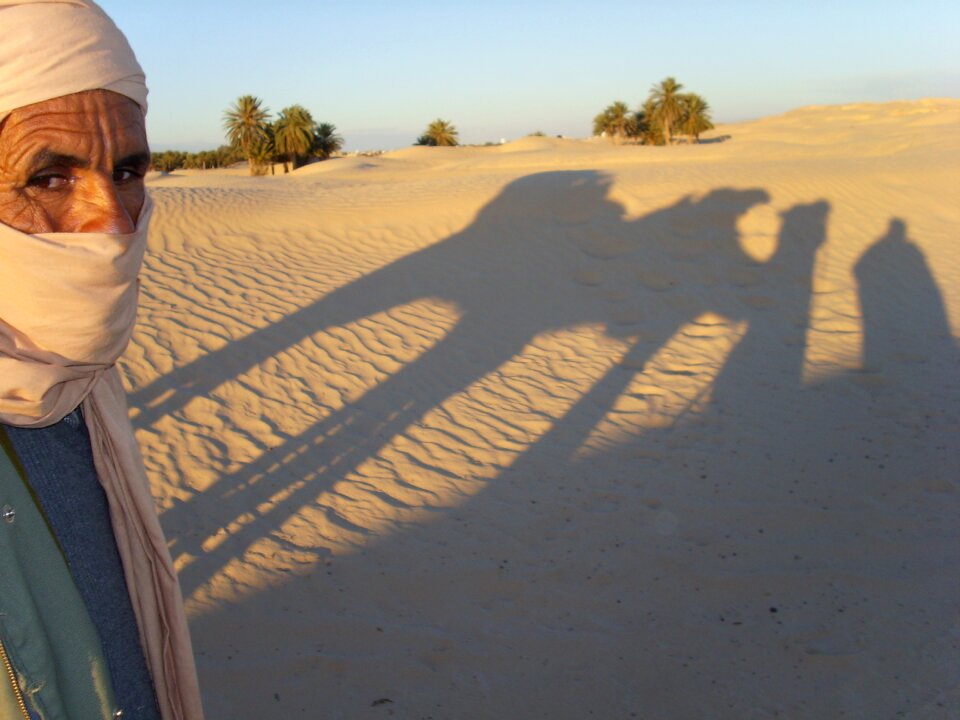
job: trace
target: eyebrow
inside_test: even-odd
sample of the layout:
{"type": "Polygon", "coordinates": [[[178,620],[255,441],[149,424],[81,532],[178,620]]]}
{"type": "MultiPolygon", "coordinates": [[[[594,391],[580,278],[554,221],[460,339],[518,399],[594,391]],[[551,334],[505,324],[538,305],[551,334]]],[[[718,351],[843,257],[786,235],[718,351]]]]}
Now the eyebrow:
{"type": "MultiPolygon", "coordinates": [[[[52,166],[60,165],[73,168],[87,169],[90,164],[89,159],[52,151],[48,149],[42,149],[31,160],[31,166],[36,169],[52,166]]],[[[149,152],[144,151],[131,154],[120,159],[114,163],[114,167],[138,166],[147,165],[151,162],[149,152]]]]}
{"type": "Polygon", "coordinates": [[[89,167],[89,160],[66,154],[54,152],[48,149],[42,149],[31,158],[30,165],[32,168],[39,169],[49,166],[60,165],[76,168],[85,168],[89,167]]]}
{"type": "Polygon", "coordinates": [[[151,162],[151,157],[150,153],[146,151],[142,151],[128,155],[114,163],[115,168],[116,167],[147,165],[151,162]]]}

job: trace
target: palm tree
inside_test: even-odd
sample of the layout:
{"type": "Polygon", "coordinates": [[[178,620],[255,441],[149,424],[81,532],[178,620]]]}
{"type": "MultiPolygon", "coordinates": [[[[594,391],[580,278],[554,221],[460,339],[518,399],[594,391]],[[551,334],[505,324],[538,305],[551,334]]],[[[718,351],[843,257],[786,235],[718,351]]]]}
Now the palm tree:
{"type": "Polygon", "coordinates": [[[458,132],[451,122],[440,119],[437,119],[431,123],[423,134],[417,140],[415,144],[419,145],[438,146],[454,146],[458,145],[458,132]]]}
{"type": "Polygon", "coordinates": [[[251,175],[266,175],[268,168],[273,175],[276,150],[273,135],[272,127],[268,127],[266,133],[262,136],[257,138],[252,144],[249,150],[248,159],[250,163],[250,169],[251,175]]]}
{"type": "Polygon", "coordinates": [[[646,103],[635,112],[632,118],[635,136],[638,142],[645,144],[649,144],[647,141],[651,130],[650,115],[650,109],[646,103]]]}
{"type": "Polygon", "coordinates": [[[327,159],[342,149],[344,141],[342,137],[336,132],[336,128],[333,124],[327,123],[319,123],[316,128],[314,135],[313,150],[314,154],[321,160],[327,159]]]}
{"type": "Polygon", "coordinates": [[[627,137],[636,136],[637,132],[637,119],[632,116],[626,103],[619,100],[610,105],[594,118],[594,134],[610,136],[616,143],[627,137]]]}
{"type": "Polygon", "coordinates": [[[169,151],[151,153],[151,167],[163,173],[169,173],[181,167],[189,167],[187,161],[188,157],[186,153],[181,151],[167,150],[169,151]]]}
{"type": "Polygon", "coordinates": [[[240,97],[224,114],[224,126],[227,138],[233,146],[239,147],[248,160],[251,174],[254,174],[254,161],[251,155],[251,150],[255,144],[268,138],[268,110],[262,107],[262,101],[258,98],[251,95],[246,95],[240,97]]]}
{"type": "Polygon", "coordinates": [[[314,134],[317,126],[310,113],[300,105],[295,105],[283,109],[274,125],[274,137],[275,149],[284,159],[284,172],[287,172],[287,160],[289,159],[292,169],[296,169],[298,165],[298,157],[307,155],[312,151],[314,143],[314,134]]]}
{"type": "Polygon", "coordinates": [[[637,113],[638,121],[638,129],[641,140],[644,145],[661,145],[665,144],[663,132],[659,123],[655,120],[656,114],[656,104],[654,98],[648,98],[644,103],[642,107],[637,113]]]}
{"type": "Polygon", "coordinates": [[[672,144],[673,129],[681,118],[683,113],[680,91],[683,86],[672,77],[668,77],[658,85],[654,85],[651,89],[651,97],[654,101],[654,115],[653,119],[661,128],[667,145],[672,144]]]}
{"type": "Polygon", "coordinates": [[[683,115],[679,124],[679,129],[691,138],[694,143],[699,142],[700,133],[713,128],[713,124],[710,117],[710,109],[706,100],[694,93],[689,93],[681,97],[683,109],[683,115]]]}

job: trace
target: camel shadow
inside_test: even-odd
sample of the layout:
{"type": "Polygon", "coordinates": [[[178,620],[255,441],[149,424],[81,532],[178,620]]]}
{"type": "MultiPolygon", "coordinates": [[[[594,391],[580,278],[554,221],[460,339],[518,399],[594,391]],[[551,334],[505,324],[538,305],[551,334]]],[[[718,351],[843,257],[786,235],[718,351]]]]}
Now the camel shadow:
{"type": "MultiPolygon", "coordinates": [[[[459,314],[456,324],[440,341],[354,402],[326,418],[164,513],[165,526],[188,530],[177,538],[173,552],[196,559],[181,571],[181,584],[188,595],[309,504],[325,515],[328,522],[360,540],[370,531],[317,498],[382,450],[385,444],[451,397],[498,370],[542,333],[591,324],[630,344],[630,362],[639,365],[685,323],[705,311],[740,314],[744,308],[727,289],[729,276],[740,277],[758,264],[740,251],[736,224],[741,215],[769,198],[761,189],[717,189],[700,198],[688,198],[636,220],[624,220],[622,207],[608,198],[610,180],[599,172],[547,172],[516,180],[482,210],[470,227],[442,242],[412,254],[331,293],[314,304],[171,373],[132,394],[130,402],[140,410],[135,422],[144,427],[309,335],[426,297],[453,303],[459,314]],[[212,550],[207,538],[229,527],[212,550]]],[[[365,489],[379,501],[406,509],[405,501],[372,484],[365,489]]],[[[513,443],[527,445],[529,437],[517,428],[513,443]]],[[[616,395],[616,388],[608,387],[608,402],[616,395]]]]}
{"type": "MultiPolygon", "coordinates": [[[[957,668],[950,643],[952,599],[943,568],[957,568],[955,479],[960,475],[957,445],[949,441],[959,397],[956,341],[951,337],[940,292],[903,222],[894,221],[854,268],[864,321],[864,367],[811,384],[802,379],[818,250],[826,239],[829,204],[823,201],[793,207],[782,214],[777,250],[766,264],[749,260],[737,246],[736,218],[766,196],[762,191],[719,190],[630,221],[606,197],[606,180],[595,174],[550,174],[550,195],[573,188],[573,180],[589,199],[562,233],[542,218],[532,218],[545,189],[519,183],[452,241],[473,252],[469,271],[452,257],[456,278],[434,279],[422,255],[383,269],[410,292],[369,302],[368,310],[411,296],[420,282],[436,293],[440,282],[464,311],[462,322],[443,341],[364,398],[184,505],[216,525],[250,510],[266,496],[253,477],[267,477],[275,488],[317,476],[185,579],[194,587],[442,400],[502,363],[534,334],[562,323],[593,322],[627,343],[627,352],[468,506],[407,530],[396,542],[370,544],[344,559],[226,606],[193,621],[209,705],[225,716],[265,716],[283,710],[348,719],[368,715],[377,702],[411,718],[439,711],[464,717],[630,717],[641,706],[650,717],[754,717],[759,707],[772,716],[826,717],[841,711],[880,717],[898,709],[934,708],[957,668]],[[620,436],[607,447],[578,452],[620,398],[631,396],[631,382],[676,330],[704,312],[713,312],[748,328],[720,369],[703,412],[681,417],[671,427],[620,436]],[[552,249],[546,268],[511,269],[535,287],[469,292],[491,269],[520,264],[514,251],[529,242],[539,251],[552,249]],[[208,688],[248,682],[271,690],[237,707],[229,695],[208,688]],[[336,432],[372,413],[363,433],[336,432]],[[269,622],[272,633],[249,633],[245,624],[269,622]],[[481,248],[489,242],[507,257],[488,257],[481,248]],[[501,331],[509,333],[508,351],[494,347],[501,331]],[[462,361],[448,378],[450,353],[462,361]],[[499,228],[513,243],[494,241],[499,228]]],[[[343,289],[343,318],[380,283],[343,289]]]]}

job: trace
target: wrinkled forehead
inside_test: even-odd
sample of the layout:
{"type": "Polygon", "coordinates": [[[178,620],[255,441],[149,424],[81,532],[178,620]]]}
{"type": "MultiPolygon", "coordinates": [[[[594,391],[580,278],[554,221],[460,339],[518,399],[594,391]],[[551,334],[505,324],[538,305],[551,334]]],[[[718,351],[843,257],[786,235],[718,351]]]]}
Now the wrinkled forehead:
{"type": "Polygon", "coordinates": [[[78,93],[33,104],[13,111],[0,125],[0,168],[9,171],[28,170],[37,158],[43,156],[70,156],[73,164],[92,165],[148,152],[143,112],[139,105],[127,97],[109,91],[97,90],[78,93]]]}
{"type": "Polygon", "coordinates": [[[144,112],[136,102],[125,96],[111,91],[98,89],[85,91],[45,100],[15,109],[3,120],[3,127],[25,124],[38,124],[64,122],[69,121],[77,126],[90,128],[119,122],[135,126],[144,126],[144,112]]]}
{"type": "Polygon", "coordinates": [[[96,89],[109,90],[131,99],[146,113],[147,91],[144,74],[127,40],[108,16],[92,0],[0,0],[0,121],[15,110],[56,98],[96,89]]]}

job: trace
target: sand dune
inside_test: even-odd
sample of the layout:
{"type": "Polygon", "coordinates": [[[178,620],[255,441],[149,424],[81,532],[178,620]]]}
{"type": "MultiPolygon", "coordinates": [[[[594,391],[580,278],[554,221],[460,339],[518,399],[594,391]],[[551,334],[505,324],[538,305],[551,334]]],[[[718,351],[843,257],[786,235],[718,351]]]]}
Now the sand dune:
{"type": "Polygon", "coordinates": [[[490,148],[417,148],[308,166],[287,176],[249,178],[226,172],[181,173],[150,179],[157,209],[143,281],[141,322],[124,363],[134,421],[188,602],[208,712],[211,718],[947,718],[960,716],[956,577],[960,564],[960,246],[960,100],[810,108],[712,131],[701,145],[651,148],[533,137],[490,148]]]}

